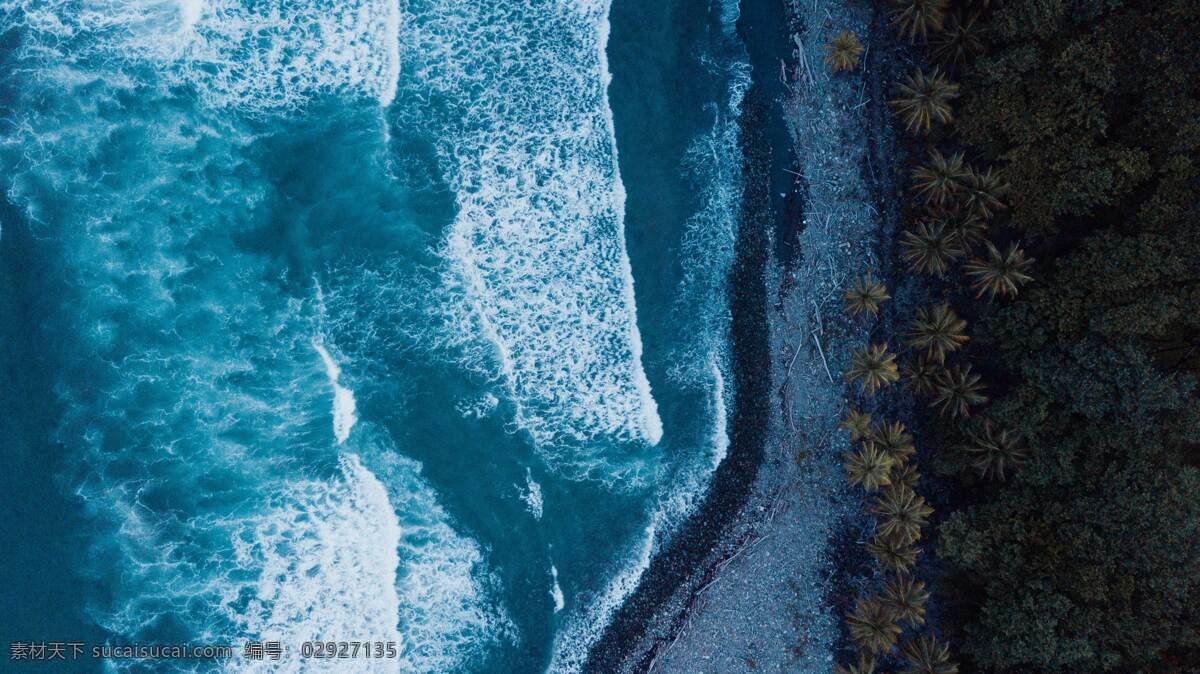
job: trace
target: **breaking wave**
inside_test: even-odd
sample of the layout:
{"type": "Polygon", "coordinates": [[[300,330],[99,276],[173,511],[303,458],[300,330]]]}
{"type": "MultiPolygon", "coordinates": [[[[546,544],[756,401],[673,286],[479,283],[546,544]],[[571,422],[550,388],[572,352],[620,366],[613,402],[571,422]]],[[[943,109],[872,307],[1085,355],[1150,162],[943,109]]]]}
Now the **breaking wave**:
{"type": "Polygon", "coordinates": [[[314,641],[345,640],[393,642],[407,646],[410,635],[401,635],[396,625],[401,606],[396,589],[401,528],[383,485],[351,454],[341,459],[340,476],[332,481],[309,481],[291,484],[281,502],[266,514],[243,524],[233,542],[237,570],[256,580],[252,587],[230,583],[225,589],[231,622],[239,628],[237,633],[290,645],[282,660],[238,661],[236,671],[294,671],[298,668],[313,669],[294,645],[314,641]]]}
{"type": "MultiPolygon", "coordinates": [[[[511,631],[480,544],[459,531],[415,463],[401,457],[389,438],[364,420],[342,370],[359,364],[336,362],[342,351],[322,334],[324,308],[288,277],[288,261],[257,246],[272,231],[276,191],[257,145],[270,132],[233,113],[289,108],[324,92],[384,98],[385,49],[373,32],[387,3],[340,4],[336,13],[314,3],[85,2],[0,5],[22,37],[13,58],[21,66],[3,74],[14,116],[0,140],[6,193],[53,258],[69,295],[53,319],[70,343],[46,346],[61,367],[57,387],[64,413],[56,439],[72,457],[64,479],[89,516],[88,572],[98,590],[88,600],[88,615],[121,642],[238,643],[254,635],[296,645],[307,638],[396,640],[403,671],[442,672],[459,666],[511,631]],[[178,84],[194,89],[197,101],[168,89],[178,84]],[[356,60],[359,70],[345,70],[340,59],[356,60]]],[[[277,668],[294,672],[297,662],[289,659],[277,668]]]]}
{"type": "Polygon", "coordinates": [[[32,39],[20,48],[31,54],[53,52],[61,61],[90,66],[115,60],[148,66],[165,86],[189,86],[208,107],[267,112],[298,108],[315,97],[326,95],[370,99],[385,107],[394,99],[401,66],[398,39],[401,17],[399,0],[352,0],[332,2],[321,0],[123,0],[53,0],[49,2],[6,3],[32,39]]]}
{"type": "MultiPolygon", "coordinates": [[[[413,90],[400,95],[440,127],[439,148],[447,180],[456,197],[458,211],[441,248],[449,297],[443,305],[459,341],[478,340],[487,354],[478,358],[505,383],[515,407],[516,423],[544,449],[567,444],[575,449],[597,438],[659,442],[663,429],[642,363],[631,272],[624,239],[624,199],[606,90],[609,78],[605,56],[608,2],[469,3],[431,0],[411,3],[412,18],[404,20],[404,51],[412,56],[413,90]]],[[[549,452],[549,460],[570,464],[571,454],[549,452]]]]}

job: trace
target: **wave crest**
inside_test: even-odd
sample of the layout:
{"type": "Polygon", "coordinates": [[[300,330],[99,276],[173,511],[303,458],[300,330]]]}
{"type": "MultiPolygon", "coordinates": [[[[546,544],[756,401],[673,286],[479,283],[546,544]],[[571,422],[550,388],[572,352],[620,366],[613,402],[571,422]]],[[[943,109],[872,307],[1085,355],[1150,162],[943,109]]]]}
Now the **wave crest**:
{"type": "Polygon", "coordinates": [[[407,93],[416,113],[426,117],[413,123],[437,125],[446,180],[456,193],[458,212],[441,248],[448,297],[443,306],[459,343],[478,342],[507,388],[515,408],[516,423],[559,465],[572,463],[570,453],[550,449],[563,446],[575,448],[601,438],[658,443],[663,429],[642,365],[632,277],[624,239],[624,199],[606,90],[609,77],[604,52],[607,35],[607,2],[464,3],[444,1],[414,3],[415,16],[405,22],[405,53],[413,54],[414,90],[407,93]]]}

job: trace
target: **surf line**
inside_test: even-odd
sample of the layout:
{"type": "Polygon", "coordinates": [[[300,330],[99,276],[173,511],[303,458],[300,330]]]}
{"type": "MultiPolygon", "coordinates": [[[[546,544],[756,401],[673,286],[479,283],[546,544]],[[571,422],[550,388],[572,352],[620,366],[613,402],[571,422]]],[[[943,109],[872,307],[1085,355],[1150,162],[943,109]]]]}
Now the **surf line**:
{"type": "Polygon", "coordinates": [[[645,440],[652,446],[658,445],[663,435],[663,425],[643,363],[643,345],[638,324],[633,273],[627,245],[625,227],[625,211],[627,195],[620,173],[619,159],[614,120],[608,92],[612,79],[607,52],[611,28],[610,18],[611,4],[610,0],[603,19],[597,24],[597,40],[604,118],[612,155],[614,183],[613,192],[613,203],[617,224],[617,244],[620,251],[619,265],[624,278],[623,295],[629,314],[628,336],[630,343],[633,383],[640,399],[640,429],[645,440]]]}
{"type": "Polygon", "coordinates": [[[562,611],[565,606],[565,598],[559,582],[559,575],[558,570],[553,560],[553,546],[548,544],[548,558],[550,567],[549,570],[552,584],[549,593],[553,601],[553,614],[557,614],[562,611]]]}
{"type": "Polygon", "coordinates": [[[338,444],[343,444],[349,437],[352,427],[357,423],[356,400],[352,390],[343,386],[339,382],[341,374],[341,368],[320,340],[314,339],[312,343],[323,363],[327,377],[334,393],[332,408],[334,434],[338,444]]]}

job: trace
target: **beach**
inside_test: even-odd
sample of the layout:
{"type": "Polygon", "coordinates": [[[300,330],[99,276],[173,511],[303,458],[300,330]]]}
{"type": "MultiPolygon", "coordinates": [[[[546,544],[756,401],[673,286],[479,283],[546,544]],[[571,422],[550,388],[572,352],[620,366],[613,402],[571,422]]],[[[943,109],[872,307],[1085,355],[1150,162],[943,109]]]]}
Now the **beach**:
{"type": "MultiPolygon", "coordinates": [[[[591,654],[588,671],[660,672],[829,671],[844,644],[839,615],[861,581],[866,556],[857,543],[868,535],[859,495],[847,488],[841,463],[850,441],[837,427],[850,393],[841,376],[851,348],[871,336],[867,325],[849,320],[841,310],[841,293],[850,278],[871,269],[891,286],[901,278],[888,247],[897,227],[899,195],[893,182],[894,140],[884,99],[887,82],[893,81],[898,59],[881,14],[868,7],[806,2],[791,3],[781,22],[782,3],[743,3],[738,32],[750,48],[753,82],[741,120],[741,138],[747,178],[735,268],[730,280],[737,403],[733,411],[730,455],[716,473],[704,503],[672,545],[652,562],[640,585],[591,654]],[[842,29],[854,30],[868,47],[861,68],[855,72],[832,77],[822,62],[823,44],[842,29]],[[786,128],[786,138],[772,132],[780,123],[786,128]]],[[[896,318],[888,311],[873,330],[894,335],[896,318]]],[[[904,404],[887,398],[885,408],[904,404]]]]}

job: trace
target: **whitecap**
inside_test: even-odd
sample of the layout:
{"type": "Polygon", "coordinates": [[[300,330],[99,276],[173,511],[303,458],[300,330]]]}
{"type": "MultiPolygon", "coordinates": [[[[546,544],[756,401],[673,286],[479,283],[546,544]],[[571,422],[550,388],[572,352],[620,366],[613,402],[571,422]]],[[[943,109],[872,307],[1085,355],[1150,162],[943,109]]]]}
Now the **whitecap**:
{"type": "Polygon", "coordinates": [[[551,663],[547,671],[554,674],[569,674],[581,671],[587,660],[588,650],[611,621],[612,616],[625,600],[636,588],[644,572],[648,569],[655,551],[660,515],[656,512],[643,531],[642,537],[634,542],[630,549],[622,568],[609,580],[600,596],[569,618],[565,627],[556,635],[551,663]]]}
{"type": "Polygon", "coordinates": [[[471,398],[461,399],[455,403],[455,409],[465,418],[483,419],[491,415],[499,404],[499,400],[496,396],[489,392],[471,398]]]}
{"type": "Polygon", "coordinates": [[[192,31],[201,18],[205,9],[205,4],[204,0],[179,0],[178,4],[179,8],[180,31],[192,31]]]}
{"type": "Polygon", "coordinates": [[[527,508],[536,520],[541,520],[543,513],[543,499],[541,486],[532,476],[531,469],[527,468],[526,473],[526,486],[521,495],[527,506],[527,508]]]}
{"type": "Polygon", "coordinates": [[[340,384],[341,368],[321,342],[315,340],[312,345],[322,360],[328,380],[333,390],[334,396],[332,407],[333,431],[338,444],[343,444],[348,438],[353,427],[357,423],[356,400],[352,390],[340,384]]]}
{"type": "Polygon", "coordinates": [[[293,483],[287,501],[248,524],[235,543],[238,566],[257,575],[253,597],[244,608],[230,608],[234,622],[246,634],[265,641],[278,641],[289,646],[280,660],[237,660],[236,671],[284,672],[310,669],[319,664],[302,657],[298,645],[308,641],[347,640],[393,642],[402,649],[410,637],[400,632],[396,622],[401,609],[396,588],[401,527],[383,484],[351,453],[341,459],[340,480],[293,483]]]}
{"type": "Polygon", "coordinates": [[[23,8],[25,25],[36,28],[25,48],[56,50],[63,35],[89,37],[88,42],[72,42],[72,53],[60,55],[67,61],[89,55],[151,65],[166,84],[190,86],[207,106],[263,113],[298,108],[316,97],[330,95],[371,100],[386,108],[394,99],[401,66],[399,44],[401,13],[398,0],[348,0],[331,4],[322,0],[178,0],[174,2],[130,2],[53,0],[23,8]]]}
{"type": "Polygon", "coordinates": [[[551,562],[550,570],[552,582],[552,586],[550,592],[554,605],[553,612],[558,614],[565,606],[565,601],[562,589],[559,583],[558,575],[558,571],[555,565],[551,562]]]}
{"type": "Polygon", "coordinates": [[[727,455],[730,442],[728,431],[725,384],[724,377],[715,358],[711,364],[711,369],[713,381],[712,400],[713,408],[713,430],[711,455],[712,459],[711,467],[714,471],[723,461],[727,455]]]}
{"type": "Polygon", "coordinates": [[[500,590],[500,581],[488,567],[484,548],[471,537],[457,530],[431,485],[420,474],[422,465],[395,452],[386,438],[376,436],[370,426],[363,429],[364,438],[373,449],[370,457],[364,457],[391,493],[401,524],[400,552],[401,566],[396,581],[399,610],[398,628],[406,640],[399,654],[400,671],[439,673],[467,669],[480,655],[499,642],[510,642],[516,639],[517,631],[504,606],[495,599],[500,590]]]}
{"type": "Polygon", "coordinates": [[[624,240],[624,202],[606,88],[610,77],[604,53],[607,36],[607,3],[470,3],[439,0],[419,4],[413,17],[403,22],[404,52],[414,60],[411,99],[444,101],[436,113],[409,123],[436,130],[446,181],[454,191],[458,210],[439,252],[445,261],[446,311],[451,338],[476,344],[508,391],[518,426],[532,437],[552,465],[563,466],[576,458],[561,445],[577,448],[599,437],[659,443],[663,428],[643,365],[631,271],[624,240]]]}

